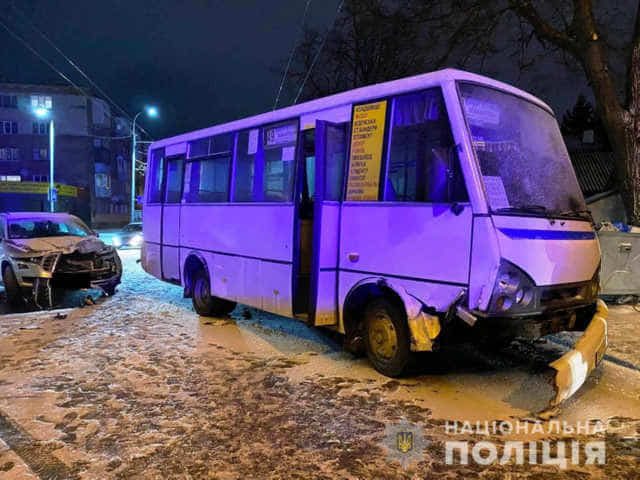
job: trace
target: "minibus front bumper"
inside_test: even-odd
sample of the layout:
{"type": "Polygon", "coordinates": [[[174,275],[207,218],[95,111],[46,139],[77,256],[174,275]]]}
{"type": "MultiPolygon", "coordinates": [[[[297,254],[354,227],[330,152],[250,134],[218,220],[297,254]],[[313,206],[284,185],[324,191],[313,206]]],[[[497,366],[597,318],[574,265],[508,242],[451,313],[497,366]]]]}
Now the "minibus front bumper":
{"type": "Polygon", "coordinates": [[[556,371],[554,382],[555,396],[551,402],[551,408],[556,407],[573,395],[582,386],[589,375],[599,364],[604,356],[608,344],[607,329],[608,308],[602,300],[597,300],[596,310],[583,334],[570,351],[557,360],[551,363],[550,367],[556,371]]]}

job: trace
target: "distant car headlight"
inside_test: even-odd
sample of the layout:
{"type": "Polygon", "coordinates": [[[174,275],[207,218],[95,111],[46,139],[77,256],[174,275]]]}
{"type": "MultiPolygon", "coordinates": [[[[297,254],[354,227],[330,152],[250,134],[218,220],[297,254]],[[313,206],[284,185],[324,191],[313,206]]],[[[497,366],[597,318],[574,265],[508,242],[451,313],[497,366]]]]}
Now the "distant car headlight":
{"type": "Polygon", "coordinates": [[[526,313],[532,310],[535,306],[534,298],[535,288],[535,284],[527,274],[514,265],[502,259],[499,269],[492,295],[490,311],[494,313],[507,313],[511,314],[526,313]]]}
{"type": "Polygon", "coordinates": [[[129,245],[134,246],[139,246],[142,242],[143,238],[141,234],[135,234],[137,235],[133,236],[129,242],[129,245]]]}
{"type": "Polygon", "coordinates": [[[122,241],[120,237],[116,235],[115,235],[112,240],[112,242],[113,246],[118,247],[122,245],[122,241]]]}

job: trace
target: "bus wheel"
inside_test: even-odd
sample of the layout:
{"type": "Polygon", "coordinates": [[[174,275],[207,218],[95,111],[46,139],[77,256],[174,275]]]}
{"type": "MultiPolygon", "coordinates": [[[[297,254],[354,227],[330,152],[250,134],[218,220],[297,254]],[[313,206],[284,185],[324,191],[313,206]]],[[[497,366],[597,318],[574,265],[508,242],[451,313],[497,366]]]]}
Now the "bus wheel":
{"type": "Polygon", "coordinates": [[[7,264],[2,271],[2,276],[8,303],[12,306],[15,307],[21,306],[23,302],[23,297],[22,297],[18,283],[12,268],[7,264]]]}
{"type": "Polygon", "coordinates": [[[204,269],[200,269],[195,274],[192,281],[192,300],[195,312],[202,316],[217,316],[229,314],[235,307],[237,303],[219,298],[211,295],[210,282],[207,274],[204,269]]]}
{"type": "Polygon", "coordinates": [[[410,360],[409,336],[407,323],[401,310],[386,299],[380,298],[370,303],[365,310],[365,344],[368,356],[377,371],[389,377],[396,377],[402,374],[410,360]]]}

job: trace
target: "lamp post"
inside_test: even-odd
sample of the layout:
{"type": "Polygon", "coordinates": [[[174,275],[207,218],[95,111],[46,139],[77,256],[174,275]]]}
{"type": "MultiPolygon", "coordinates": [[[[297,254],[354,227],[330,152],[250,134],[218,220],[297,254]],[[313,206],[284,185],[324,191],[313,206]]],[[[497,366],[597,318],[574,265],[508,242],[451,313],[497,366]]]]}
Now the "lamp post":
{"type": "MultiPolygon", "coordinates": [[[[49,120],[49,192],[48,197],[49,201],[50,213],[55,211],[54,184],[54,154],[55,140],[54,123],[52,115],[49,120]]],[[[34,110],[35,115],[39,118],[45,118],[50,116],[50,111],[43,107],[39,107],[34,110]]]]}
{"type": "Polygon", "coordinates": [[[135,201],[136,197],[135,192],[135,188],[136,182],[135,178],[136,174],[136,120],[142,113],[146,113],[148,117],[153,118],[158,117],[158,111],[156,107],[148,106],[145,109],[137,113],[134,117],[132,123],[132,157],[131,161],[132,165],[131,168],[131,195],[130,218],[131,223],[135,221],[135,201]]]}

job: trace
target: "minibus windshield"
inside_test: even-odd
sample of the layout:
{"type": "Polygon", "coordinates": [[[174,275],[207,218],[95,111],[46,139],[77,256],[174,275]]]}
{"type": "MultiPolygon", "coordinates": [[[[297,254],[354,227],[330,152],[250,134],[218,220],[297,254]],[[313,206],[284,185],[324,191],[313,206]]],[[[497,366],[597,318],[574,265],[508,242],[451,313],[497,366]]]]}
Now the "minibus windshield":
{"type": "Polygon", "coordinates": [[[557,215],[578,216],[587,209],[557,123],[554,117],[543,108],[519,97],[489,87],[468,83],[460,83],[463,108],[470,131],[473,146],[479,164],[491,210],[496,213],[519,213],[542,216],[557,215]]]}

